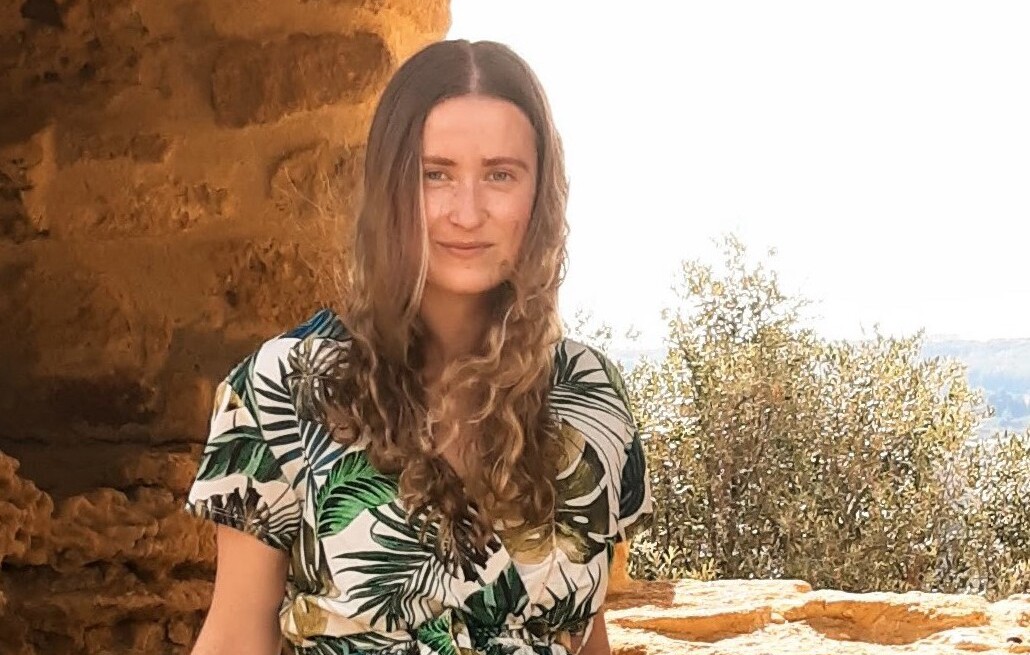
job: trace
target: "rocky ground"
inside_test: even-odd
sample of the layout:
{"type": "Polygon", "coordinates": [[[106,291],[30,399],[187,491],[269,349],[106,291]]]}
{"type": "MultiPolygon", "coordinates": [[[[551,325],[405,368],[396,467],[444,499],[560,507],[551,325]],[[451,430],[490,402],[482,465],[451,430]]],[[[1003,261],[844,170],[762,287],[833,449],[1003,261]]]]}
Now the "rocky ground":
{"type": "Polygon", "coordinates": [[[1030,594],[1016,595],[993,604],[980,597],[913,592],[856,594],[832,590],[813,591],[809,584],[795,580],[746,580],[655,582],[624,580],[610,595],[606,617],[614,655],[652,655],[682,653],[713,655],[805,654],[818,655],[885,655],[889,653],[939,654],[966,653],[1030,653],[1030,594]]]}

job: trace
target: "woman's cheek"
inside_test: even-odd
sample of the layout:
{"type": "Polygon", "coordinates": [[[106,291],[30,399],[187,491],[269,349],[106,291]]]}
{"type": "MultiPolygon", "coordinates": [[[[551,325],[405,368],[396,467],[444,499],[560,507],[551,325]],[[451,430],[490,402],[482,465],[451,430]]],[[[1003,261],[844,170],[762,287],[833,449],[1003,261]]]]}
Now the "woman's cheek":
{"type": "Polygon", "coordinates": [[[447,214],[448,199],[443,189],[426,189],[423,193],[423,197],[424,209],[426,213],[426,219],[431,223],[439,217],[447,214]]]}
{"type": "Polygon", "coordinates": [[[492,198],[491,204],[494,209],[492,214],[496,216],[501,217],[508,223],[514,224],[527,222],[532,208],[532,197],[527,197],[525,193],[499,193],[492,198]]]}

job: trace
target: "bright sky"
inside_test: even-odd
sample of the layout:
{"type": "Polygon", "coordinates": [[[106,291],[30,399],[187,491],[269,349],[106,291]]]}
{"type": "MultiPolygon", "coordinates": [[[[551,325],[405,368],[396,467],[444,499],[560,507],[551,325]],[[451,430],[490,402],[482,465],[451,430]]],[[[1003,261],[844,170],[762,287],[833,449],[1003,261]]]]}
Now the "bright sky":
{"type": "Polygon", "coordinates": [[[657,2],[452,0],[452,37],[506,42],[529,62],[544,83],[564,142],[571,185],[569,270],[560,300],[567,319],[580,307],[621,331],[632,324],[642,331],[639,346],[658,345],[664,332],[659,314],[672,301],[669,289],[682,259],[721,262],[712,239],[732,230],[757,257],[773,246],[779,253],[770,261],[786,290],[817,302],[809,311],[813,327],[829,338],[858,338],[877,322],[886,333],[909,334],[924,327],[928,335],[967,338],[1030,337],[1030,2],[864,0],[860,2],[657,2]]]}

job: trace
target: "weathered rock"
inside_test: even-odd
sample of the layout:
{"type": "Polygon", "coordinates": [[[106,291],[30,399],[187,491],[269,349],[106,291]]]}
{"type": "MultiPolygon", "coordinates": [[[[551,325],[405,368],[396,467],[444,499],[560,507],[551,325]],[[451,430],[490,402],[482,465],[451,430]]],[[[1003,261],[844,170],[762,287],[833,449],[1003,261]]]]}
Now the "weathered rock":
{"type": "Polygon", "coordinates": [[[61,647],[48,652],[121,652],[174,652],[193,639],[199,626],[197,619],[206,610],[210,597],[212,583],[203,579],[186,580],[141,578],[127,567],[111,564],[87,567],[73,577],[44,569],[33,572],[19,572],[13,579],[11,598],[19,610],[19,617],[30,625],[33,640],[50,642],[61,647]]]}
{"type": "Polygon", "coordinates": [[[179,510],[178,498],[165,489],[142,487],[128,494],[112,489],[103,488],[67,499],[57,509],[54,516],[48,562],[53,569],[64,572],[74,571],[84,566],[101,562],[131,562],[137,570],[145,570],[154,576],[161,576],[176,565],[204,561],[202,530],[198,530],[195,522],[179,510]]]}
{"type": "Polygon", "coordinates": [[[332,148],[324,140],[317,144],[286,155],[278,162],[270,180],[270,196],[278,208],[287,216],[333,218],[339,215],[349,215],[356,209],[347,205],[360,182],[363,154],[350,147],[332,148]]]}
{"type": "Polygon", "coordinates": [[[678,653],[729,655],[796,653],[883,655],[890,653],[941,654],[975,652],[1000,653],[1030,652],[1030,596],[1021,595],[989,605],[982,597],[911,592],[903,594],[883,593],[857,594],[828,590],[813,591],[806,582],[789,580],[728,580],[711,582],[629,582],[610,595],[606,614],[613,654],[654,655],[678,653]]]}
{"type": "Polygon", "coordinates": [[[100,133],[77,126],[69,126],[66,132],[59,136],[56,156],[58,165],[63,168],[81,162],[92,160],[111,160],[126,158],[139,163],[163,163],[173,146],[169,136],[157,133],[100,133]]]}
{"type": "Polygon", "coordinates": [[[48,237],[49,228],[39,210],[27,197],[35,189],[44,188],[51,176],[50,171],[55,165],[48,151],[52,150],[49,135],[46,131],[41,131],[20,142],[0,145],[0,243],[7,241],[17,244],[30,239],[48,237]]]}
{"type": "Polygon", "coordinates": [[[42,564],[45,560],[43,544],[49,533],[53,504],[49,496],[41,491],[30,481],[18,476],[18,462],[0,451],[0,537],[0,566],[6,561],[27,565],[42,564]]]}
{"type": "Polygon", "coordinates": [[[217,120],[226,126],[240,127],[253,123],[267,123],[299,110],[309,110],[343,102],[354,103],[370,95],[380,88],[389,69],[389,54],[383,41],[374,34],[360,32],[347,36],[332,34],[315,35],[295,34],[282,41],[262,44],[246,41],[225,44],[217,55],[211,78],[212,101],[217,120]]]}

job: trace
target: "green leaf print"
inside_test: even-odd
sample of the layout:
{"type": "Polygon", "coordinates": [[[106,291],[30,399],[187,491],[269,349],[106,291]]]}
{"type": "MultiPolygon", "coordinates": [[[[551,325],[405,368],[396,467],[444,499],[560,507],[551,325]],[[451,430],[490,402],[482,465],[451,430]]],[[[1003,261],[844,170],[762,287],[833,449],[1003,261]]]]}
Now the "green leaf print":
{"type": "Polygon", "coordinates": [[[556,526],[558,531],[557,540],[559,546],[572,562],[583,565],[604,550],[604,540],[599,536],[607,533],[610,517],[608,495],[603,488],[605,484],[605,470],[596,450],[574,427],[565,422],[562,426],[567,459],[575,464],[567,475],[558,479],[556,486],[556,526]]]}
{"type": "Polygon", "coordinates": [[[594,428],[620,446],[624,441],[624,433],[613,428],[608,418],[617,417],[624,426],[634,424],[627,405],[609,380],[607,372],[600,366],[590,362],[580,363],[583,356],[588,354],[588,359],[596,359],[592,352],[585,348],[572,355],[569,354],[569,342],[563,341],[558,347],[555,360],[554,383],[550,396],[550,403],[554,409],[567,418],[574,418],[594,428]],[[598,372],[605,376],[603,381],[590,380],[598,372]]]}
{"type": "Polygon", "coordinates": [[[630,406],[629,396],[620,372],[615,364],[603,354],[594,348],[587,346],[588,350],[595,355],[607,377],[612,387],[622,400],[628,410],[630,406]]]}
{"type": "Polygon", "coordinates": [[[266,482],[281,479],[283,475],[280,467],[268,444],[257,427],[240,425],[211,438],[205,450],[197,476],[200,480],[210,480],[230,474],[240,473],[261,482],[266,482]]]}
{"type": "Polygon", "coordinates": [[[585,630],[590,617],[594,613],[593,606],[599,587],[599,580],[594,578],[593,574],[588,568],[588,574],[591,581],[591,586],[581,602],[577,602],[577,593],[582,591],[566,574],[564,568],[558,565],[566,588],[563,593],[556,593],[549,586],[547,590],[555,604],[543,613],[549,623],[557,629],[564,630],[574,634],[579,634],[585,630]]]}
{"type": "Polygon", "coordinates": [[[433,655],[458,655],[458,651],[453,637],[451,633],[451,620],[452,616],[449,612],[425,622],[417,630],[417,638],[420,643],[428,647],[433,655]]]}
{"type": "Polygon", "coordinates": [[[291,599],[300,594],[307,594],[334,598],[339,596],[339,591],[335,584],[323,547],[317,538],[312,527],[306,520],[302,520],[297,538],[293,544],[291,556],[291,575],[287,585],[287,594],[291,599]]]}
{"type": "Polygon", "coordinates": [[[337,460],[317,494],[315,508],[318,538],[323,538],[338,534],[348,526],[359,514],[367,509],[380,506],[396,498],[398,488],[392,478],[385,476],[372,466],[363,451],[354,451],[337,460]]]}
{"type": "Polygon", "coordinates": [[[198,473],[198,479],[207,480],[234,473],[243,474],[263,483],[283,478],[282,465],[303,455],[295,419],[274,420],[290,413],[288,395],[282,385],[255,371],[257,351],[239,363],[220,384],[217,393],[216,411],[221,412],[221,421],[230,420],[233,426],[210,439],[205,450],[198,473]],[[259,395],[275,400],[278,405],[260,405],[257,400],[259,395]],[[279,458],[273,453],[272,446],[286,449],[279,458]],[[255,378],[259,378],[268,388],[255,388],[255,378]],[[262,423],[264,416],[274,419],[262,423]],[[236,412],[245,412],[246,416],[237,416],[236,412]],[[275,436],[275,431],[286,432],[275,436]]]}
{"type": "Polygon", "coordinates": [[[227,409],[232,410],[237,409],[243,406],[243,398],[248,395],[248,390],[249,386],[248,381],[253,371],[253,367],[256,360],[257,351],[249,355],[231,370],[225,381],[234,394],[230,399],[227,409]]]}
{"type": "Polygon", "coordinates": [[[379,655],[405,655],[409,652],[410,642],[406,641],[399,641],[386,636],[371,632],[356,635],[336,636],[315,636],[308,638],[316,644],[312,646],[305,646],[304,655],[366,655],[373,652],[379,655]]]}
{"type": "Polygon", "coordinates": [[[393,631],[403,623],[412,624],[431,613],[427,598],[445,596],[445,581],[448,577],[443,564],[435,555],[434,545],[438,537],[436,526],[432,524],[426,525],[426,539],[424,543],[418,540],[418,531],[421,526],[417,520],[406,521],[404,514],[394,501],[382,506],[367,509],[377,519],[368,536],[375,545],[373,550],[344,552],[335,558],[364,562],[346,567],[339,572],[354,572],[366,576],[362,581],[352,585],[348,594],[348,600],[366,599],[351,616],[356,617],[374,608],[372,623],[383,622],[387,631],[393,631]],[[389,527],[389,532],[377,531],[378,526],[389,527]]]}
{"type": "Polygon", "coordinates": [[[480,589],[468,596],[464,603],[465,612],[472,618],[477,625],[494,627],[503,625],[509,613],[520,616],[529,601],[524,584],[514,565],[509,564],[501,575],[492,583],[480,589]]]}
{"type": "Polygon", "coordinates": [[[324,409],[329,399],[329,390],[339,373],[337,369],[350,345],[350,341],[342,342],[332,339],[326,339],[314,333],[305,336],[290,349],[287,359],[290,365],[290,371],[285,377],[298,417],[302,419],[325,421],[324,409]]]}

